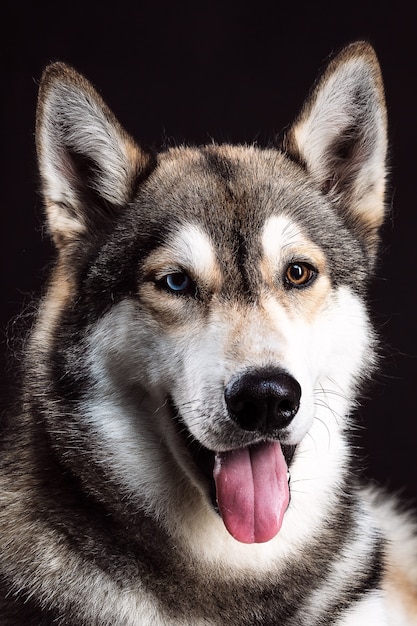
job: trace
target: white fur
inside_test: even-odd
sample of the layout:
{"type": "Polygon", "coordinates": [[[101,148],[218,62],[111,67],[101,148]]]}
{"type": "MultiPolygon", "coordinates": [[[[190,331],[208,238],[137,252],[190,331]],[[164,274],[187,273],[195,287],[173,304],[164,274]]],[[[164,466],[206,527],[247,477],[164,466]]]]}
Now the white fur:
{"type": "Polygon", "coordinates": [[[367,596],[351,608],[347,610],[344,616],[337,622],[335,626],[411,626],[409,622],[398,621],[396,616],[393,621],[389,618],[383,598],[382,592],[378,591],[374,591],[367,596]]]}

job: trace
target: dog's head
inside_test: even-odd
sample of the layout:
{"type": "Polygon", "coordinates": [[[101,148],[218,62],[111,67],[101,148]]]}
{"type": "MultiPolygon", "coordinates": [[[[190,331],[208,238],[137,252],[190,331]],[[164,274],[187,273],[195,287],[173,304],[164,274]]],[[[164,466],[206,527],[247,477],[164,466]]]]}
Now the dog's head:
{"type": "MultiPolygon", "coordinates": [[[[376,56],[370,46],[360,42],[343,50],[327,67],[279,149],[211,145],[200,148],[172,148],[158,155],[142,149],[128,136],[88,82],[68,66],[56,63],[47,68],[40,89],[37,128],[38,154],[49,227],[58,250],[57,263],[36,335],[36,349],[43,354],[51,394],[67,421],[59,429],[49,425],[70,464],[76,430],[89,454],[79,454],[73,465],[87,483],[89,461],[130,496],[140,493],[141,505],[153,511],[155,471],[162,477],[158,486],[160,513],[172,496],[161,497],[161,483],[172,484],[172,471],[214,498],[230,533],[242,542],[266,542],[278,533],[289,499],[287,467],[300,456],[302,446],[324,449],[328,460],[341,453],[339,439],[359,381],[371,364],[373,338],[362,297],[374,265],[378,234],[384,213],[386,119],[382,84],[376,56]],[[101,443],[94,447],[88,439],[93,431],[101,443]]],[[[316,471],[322,477],[338,465],[332,460],[316,471]]]]}

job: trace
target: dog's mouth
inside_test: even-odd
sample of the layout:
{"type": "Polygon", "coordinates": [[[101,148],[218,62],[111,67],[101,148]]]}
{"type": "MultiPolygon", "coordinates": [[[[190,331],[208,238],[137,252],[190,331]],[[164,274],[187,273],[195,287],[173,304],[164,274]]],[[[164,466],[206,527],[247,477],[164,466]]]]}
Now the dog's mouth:
{"type": "Polygon", "coordinates": [[[220,452],[212,451],[205,447],[190,433],[172,402],[170,401],[172,413],[178,434],[191,455],[198,473],[206,485],[214,508],[220,514],[229,533],[237,540],[243,543],[262,543],[270,540],[278,534],[290,500],[289,477],[289,469],[297,446],[283,444],[275,440],[263,440],[240,448],[220,452]]]}

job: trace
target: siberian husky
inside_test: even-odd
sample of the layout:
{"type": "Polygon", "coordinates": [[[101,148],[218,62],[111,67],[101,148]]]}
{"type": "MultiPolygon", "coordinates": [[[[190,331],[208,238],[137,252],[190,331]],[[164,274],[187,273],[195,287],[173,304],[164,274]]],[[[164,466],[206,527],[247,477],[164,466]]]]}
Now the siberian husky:
{"type": "Polygon", "coordinates": [[[174,147],[157,154],[139,147],[121,126],[88,81],[62,62],[47,66],[41,82],[37,118],[37,149],[48,228],[57,250],[56,261],[36,323],[25,346],[21,396],[1,438],[0,515],[1,626],[395,626],[417,624],[417,543],[412,521],[385,498],[359,483],[350,441],[358,393],[375,366],[376,339],[367,314],[366,292],[376,261],[379,229],[384,219],[387,135],[383,87],[377,59],[371,45],[360,41],[345,48],[330,61],[279,147],[212,145],[201,147],[174,147]]]}

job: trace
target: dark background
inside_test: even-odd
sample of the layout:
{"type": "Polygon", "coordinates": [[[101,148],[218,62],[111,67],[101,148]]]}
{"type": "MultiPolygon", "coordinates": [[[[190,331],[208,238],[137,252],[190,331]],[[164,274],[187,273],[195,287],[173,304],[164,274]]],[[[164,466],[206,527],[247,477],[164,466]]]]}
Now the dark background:
{"type": "Polygon", "coordinates": [[[383,340],[384,354],[378,379],[365,390],[366,398],[359,410],[359,422],[366,428],[361,435],[368,475],[411,499],[417,500],[417,468],[415,446],[417,432],[416,371],[417,344],[415,299],[417,272],[416,162],[417,116],[416,93],[417,47],[413,2],[380,3],[374,2],[348,3],[242,2],[116,2],[15,2],[2,2],[1,17],[1,166],[0,290],[2,377],[2,401],[12,396],[8,362],[22,317],[15,317],[41,289],[53,251],[42,228],[42,213],[34,151],[34,118],[38,83],[43,67],[52,60],[67,60],[95,84],[124,126],[137,140],[158,146],[172,139],[195,143],[221,141],[266,143],[293,119],[318,72],[329,54],[355,39],[367,39],[375,46],[383,69],[390,122],[391,215],[385,227],[381,261],[371,295],[375,321],[383,340]]]}

